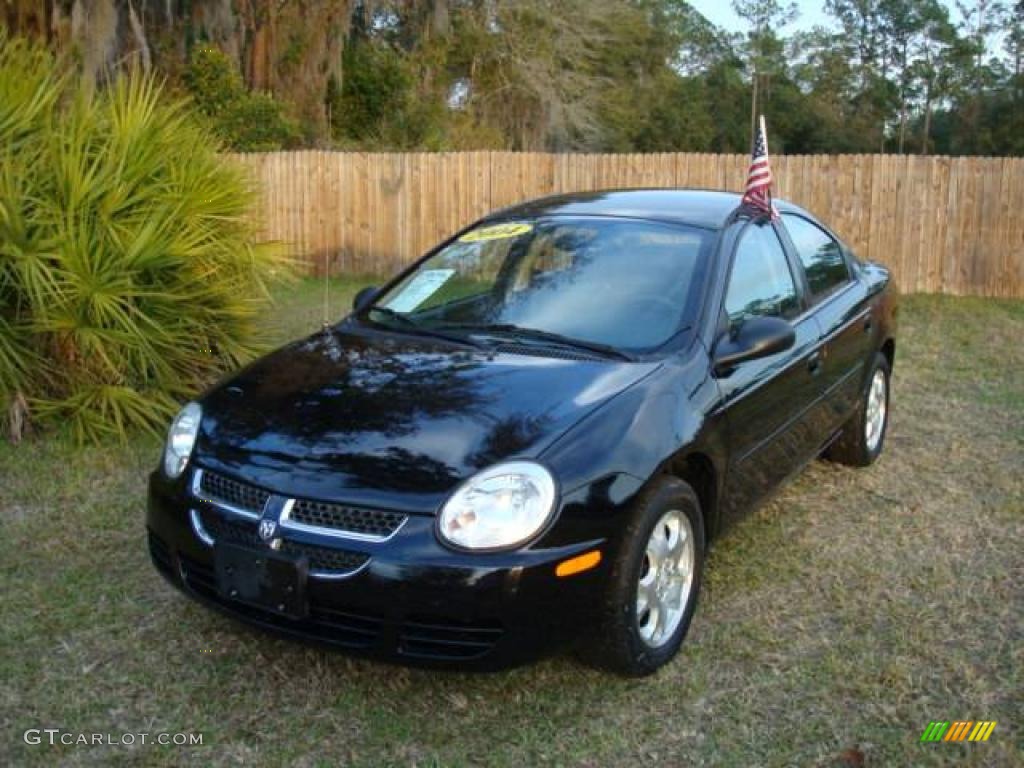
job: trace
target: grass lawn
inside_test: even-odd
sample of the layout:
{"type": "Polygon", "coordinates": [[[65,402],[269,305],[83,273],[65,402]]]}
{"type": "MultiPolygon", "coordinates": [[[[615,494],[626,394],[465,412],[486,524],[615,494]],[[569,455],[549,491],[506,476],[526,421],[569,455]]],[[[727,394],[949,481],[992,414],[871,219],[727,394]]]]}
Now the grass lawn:
{"type": "MultiPolygon", "coordinates": [[[[145,480],[161,449],[155,440],[139,438],[126,445],[76,450],[60,434],[36,437],[17,447],[0,444],[0,681],[0,765],[185,764],[612,766],[635,764],[753,766],[1024,765],[1024,303],[929,297],[905,298],[895,366],[893,418],[884,457],[868,471],[817,462],[769,503],[725,535],[711,551],[704,594],[687,643],[675,662],[651,680],[625,681],[587,669],[566,655],[491,677],[419,671],[380,665],[267,637],[197,606],[165,584],[148,562],[143,523],[145,480]],[[200,748],[25,746],[24,730],[49,727],[89,733],[203,732],[200,748]],[[981,744],[918,743],[929,720],[998,720],[989,742],[981,744]]],[[[318,326],[321,317],[322,285],[308,281],[286,291],[268,319],[282,340],[318,326]]],[[[331,287],[335,317],[347,310],[356,282],[331,287]]]]}

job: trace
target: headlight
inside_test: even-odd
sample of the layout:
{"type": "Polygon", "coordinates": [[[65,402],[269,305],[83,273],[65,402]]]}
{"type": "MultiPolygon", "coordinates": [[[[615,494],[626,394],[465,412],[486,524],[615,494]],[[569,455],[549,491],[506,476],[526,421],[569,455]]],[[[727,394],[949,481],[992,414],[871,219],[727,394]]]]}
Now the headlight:
{"type": "Polygon", "coordinates": [[[542,465],[526,461],[510,461],[489,468],[475,475],[456,490],[442,508],[438,523],[439,536],[445,542],[458,548],[480,550],[512,549],[526,542],[543,528],[554,512],[556,491],[554,478],[542,465]]]}
{"type": "Polygon", "coordinates": [[[198,432],[202,414],[200,405],[194,402],[190,402],[184,406],[172,422],[169,430],[165,448],[163,465],[165,473],[170,479],[176,479],[181,475],[187,464],[192,452],[198,432]]]}

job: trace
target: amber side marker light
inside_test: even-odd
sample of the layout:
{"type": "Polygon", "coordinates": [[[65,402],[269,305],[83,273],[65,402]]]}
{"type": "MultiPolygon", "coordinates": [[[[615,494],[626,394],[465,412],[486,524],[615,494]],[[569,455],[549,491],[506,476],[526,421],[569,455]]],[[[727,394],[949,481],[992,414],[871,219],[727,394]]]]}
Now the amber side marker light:
{"type": "Polygon", "coordinates": [[[556,566],[556,577],[567,577],[593,568],[599,564],[602,556],[600,550],[593,550],[566,560],[556,566]]]}

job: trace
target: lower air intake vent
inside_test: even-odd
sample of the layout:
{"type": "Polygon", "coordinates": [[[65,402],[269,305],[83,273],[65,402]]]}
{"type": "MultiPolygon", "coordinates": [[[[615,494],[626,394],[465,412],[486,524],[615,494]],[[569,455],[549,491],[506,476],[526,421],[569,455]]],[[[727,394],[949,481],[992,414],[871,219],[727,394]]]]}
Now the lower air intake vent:
{"type": "Polygon", "coordinates": [[[470,659],[484,655],[492,649],[504,633],[501,622],[483,620],[471,622],[456,621],[437,617],[418,617],[414,620],[406,620],[401,627],[399,641],[399,652],[407,656],[428,659],[470,659]]]}

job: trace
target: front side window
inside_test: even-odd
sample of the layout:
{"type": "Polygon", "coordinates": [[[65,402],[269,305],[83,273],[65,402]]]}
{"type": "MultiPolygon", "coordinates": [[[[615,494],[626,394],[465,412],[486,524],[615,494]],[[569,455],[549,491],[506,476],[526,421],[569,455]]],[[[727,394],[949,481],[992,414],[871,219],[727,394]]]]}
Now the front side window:
{"type": "Polygon", "coordinates": [[[746,228],[736,249],[725,302],[725,309],[732,327],[739,325],[746,319],[753,316],[775,316],[787,318],[796,314],[799,308],[797,291],[785,252],[773,228],[768,224],[752,224],[746,228]]]}
{"type": "Polygon", "coordinates": [[[373,321],[399,328],[460,331],[526,329],[627,350],[647,349],[661,345],[692,320],[700,294],[701,281],[714,233],[703,229],[633,219],[552,216],[547,218],[484,224],[467,232],[437,252],[375,301],[366,311],[373,321]]]}
{"type": "Polygon", "coordinates": [[[787,214],[784,218],[785,227],[794,245],[807,277],[809,289],[814,300],[819,300],[832,293],[847,283],[850,278],[849,271],[839,244],[822,229],[804,218],[795,215],[787,214]]]}

